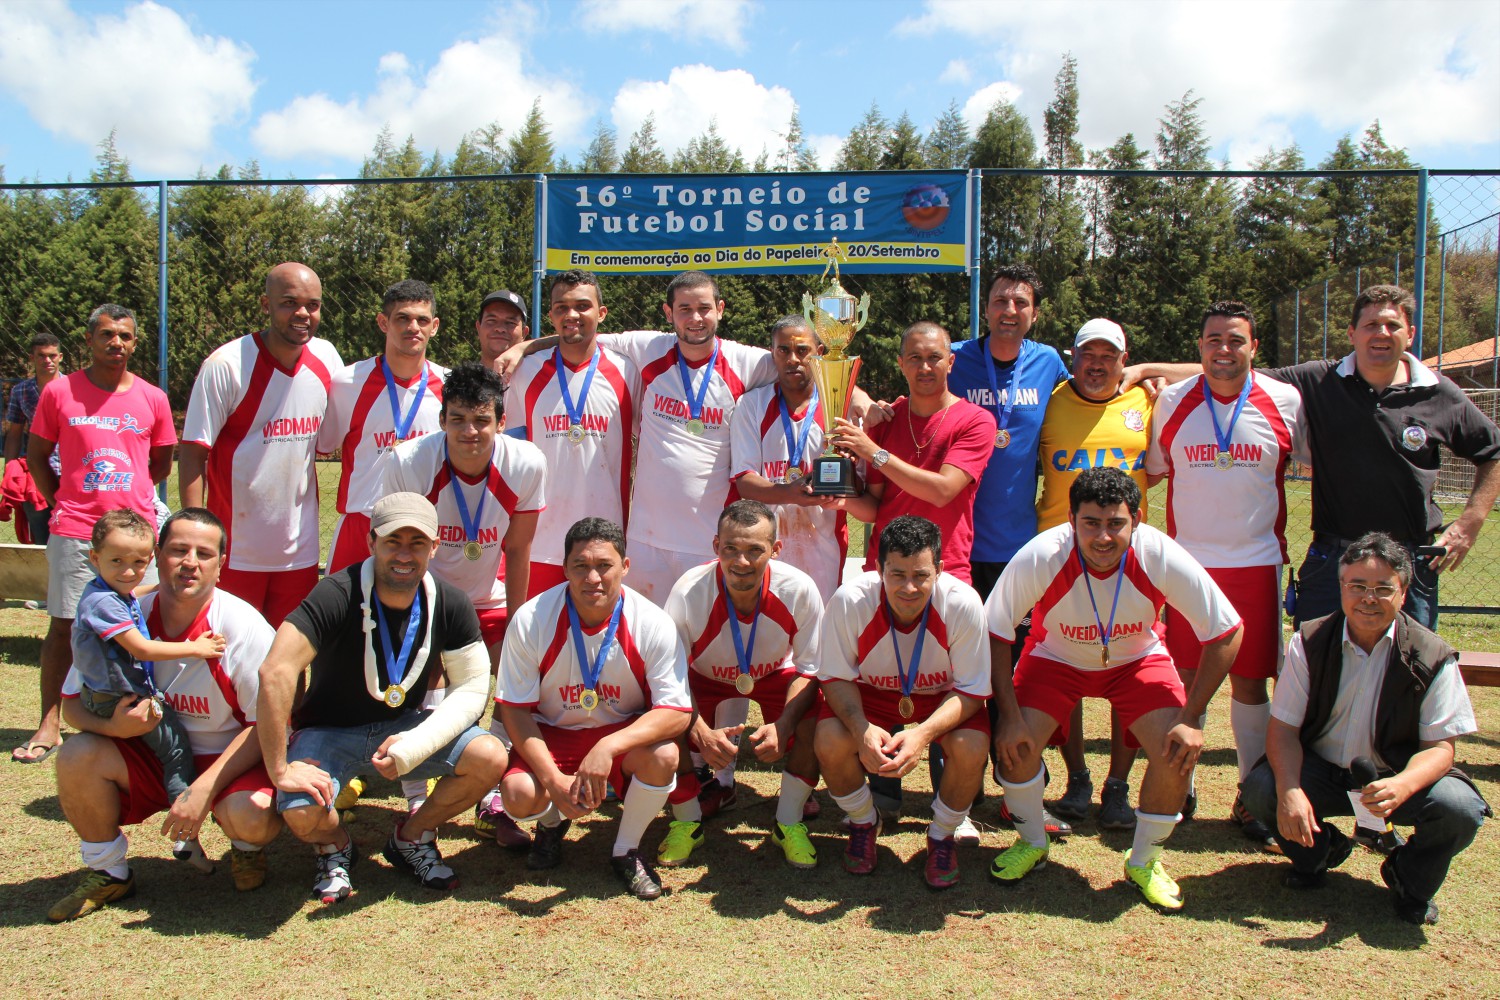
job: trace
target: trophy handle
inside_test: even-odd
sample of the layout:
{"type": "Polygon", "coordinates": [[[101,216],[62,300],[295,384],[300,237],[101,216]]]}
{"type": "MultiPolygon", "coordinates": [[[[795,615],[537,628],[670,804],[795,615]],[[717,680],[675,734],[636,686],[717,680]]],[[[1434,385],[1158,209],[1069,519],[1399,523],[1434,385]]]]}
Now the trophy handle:
{"type": "Polygon", "coordinates": [[[816,330],[814,314],[815,314],[815,301],[811,293],[804,292],[802,299],[802,304],[804,317],[810,328],[816,330]]]}
{"type": "Polygon", "coordinates": [[[852,329],[857,332],[866,324],[870,298],[867,292],[862,294],[859,300],[857,308],[857,316],[852,329]]]}

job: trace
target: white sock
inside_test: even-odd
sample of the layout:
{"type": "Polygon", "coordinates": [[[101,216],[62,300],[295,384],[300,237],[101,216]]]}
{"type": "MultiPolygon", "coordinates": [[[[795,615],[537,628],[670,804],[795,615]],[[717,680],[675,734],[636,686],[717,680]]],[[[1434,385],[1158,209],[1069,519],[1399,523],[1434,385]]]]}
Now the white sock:
{"type": "Polygon", "coordinates": [[[939,794],[934,796],[932,805],[933,811],[933,820],[928,829],[929,836],[935,839],[942,840],[952,838],[957,828],[968,815],[970,809],[956,810],[947,805],[939,794]]]}
{"type": "Polygon", "coordinates": [[[834,802],[846,813],[853,824],[864,825],[875,823],[878,817],[875,809],[873,796],[867,783],[862,783],[856,791],[848,795],[832,795],[834,802]]]}
{"type": "Polygon", "coordinates": [[[492,810],[503,811],[503,805],[498,801],[500,798],[500,792],[498,786],[485,794],[480,801],[480,805],[481,811],[492,810]]]}
{"type": "Polygon", "coordinates": [[[783,771],[781,779],[780,790],[776,810],[775,821],[786,828],[803,821],[803,810],[806,802],[813,792],[813,787],[796,775],[783,771]]]}
{"type": "Polygon", "coordinates": [[[1139,809],[1136,810],[1137,822],[1132,849],[1127,863],[1134,867],[1144,867],[1149,865],[1161,855],[1165,841],[1171,834],[1180,819],[1180,814],[1168,815],[1147,813],[1139,809]]]}
{"type": "Polygon", "coordinates": [[[671,808],[674,820],[680,821],[701,822],[703,818],[702,808],[696,796],[685,801],[671,804],[671,808]]]}
{"type": "Polygon", "coordinates": [[[565,819],[555,805],[549,803],[548,808],[541,814],[536,819],[539,826],[550,828],[560,825],[565,819]]]}
{"type": "Polygon", "coordinates": [[[402,780],[400,784],[402,792],[408,802],[409,812],[420,808],[425,802],[427,798],[427,780],[402,780]]]}
{"type": "Polygon", "coordinates": [[[695,770],[702,768],[706,765],[706,761],[702,754],[694,750],[690,750],[690,759],[692,766],[695,770]]]}
{"type": "Polygon", "coordinates": [[[405,821],[398,822],[394,834],[394,839],[399,843],[407,844],[424,843],[429,843],[435,840],[436,836],[436,829],[429,829],[423,832],[419,837],[414,840],[407,839],[404,835],[404,829],[405,821]]]}
{"type": "MultiPolygon", "coordinates": [[[[748,698],[732,698],[720,703],[715,714],[714,727],[720,729],[745,724],[748,718],[750,703],[748,698]]],[[[730,763],[724,768],[715,771],[715,777],[725,788],[733,788],[737,759],[731,759],[730,763]]]]}
{"type": "Polygon", "coordinates": [[[1049,844],[1044,815],[1044,790],[1045,784],[1043,770],[1039,767],[1037,773],[1028,781],[1016,784],[1002,780],[1006,800],[1018,835],[1034,847],[1043,848],[1049,844]]]}
{"type": "Polygon", "coordinates": [[[258,845],[248,842],[231,838],[230,842],[232,847],[238,851],[254,853],[263,850],[263,845],[258,845]]]}
{"type": "Polygon", "coordinates": [[[665,785],[659,786],[649,784],[637,777],[631,780],[623,801],[622,812],[612,853],[616,857],[622,856],[632,849],[638,848],[645,831],[655,817],[660,813],[676,783],[675,774],[665,785]]]}
{"type": "Polygon", "coordinates": [[[1235,740],[1240,782],[1244,782],[1259,759],[1265,755],[1268,724],[1271,717],[1271,706],[1269,702],[1258,704],[1247,704],[1231,699],[1230,708],[1230,717],[1232,732],[1235,740]]]}
{"type": "Polygon", "coordinates": [[[83,864],[88,868],[103,871],[118,879],[123,879],[129,876],[129,867],[127,861],[128,841],[121,832],[114,840],[107,842],[96,842],[80,841],[80,854],[83,864]]]}

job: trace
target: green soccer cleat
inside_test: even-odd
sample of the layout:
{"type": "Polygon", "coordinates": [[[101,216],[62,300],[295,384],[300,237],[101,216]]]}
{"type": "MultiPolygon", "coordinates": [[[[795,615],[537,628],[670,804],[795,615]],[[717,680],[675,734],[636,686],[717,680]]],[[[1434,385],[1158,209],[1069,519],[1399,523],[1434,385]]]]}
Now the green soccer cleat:
{"type": "Polygon", "coordinates": [[[658,850],[658,864],[667,867],[678,867],[687,863],[694,849],[704,843],[706,838],[702,830],[702,823],[698,821],[671,821],[667,835],[661,843],[658,850]]]}
{"type": "Polygon", "coordinates": [[[1044,867],[1047,861],[1051,846],[1037,847],[1023,839],[1018,839],[1012,846],[1001,853],[993,861],[990,872],[992,878],[1004,884],[1010,885],[1018,882],[1034,870],[1044,867]]]}
{"type": "Polygon", "coordinates": [[[1179,911],[1183,905],[1180,887],[1164,870],[1158,857],[1150,865],[1138,867],[1130,865],[1127,854],[1124,870],[1125,877],[1142,895],[1149,904],[1165,911],[1179,911]]]}
{"type": "Polygon", "coordinates": [[[813,869],[816,865],[816,851],[810,840],[807,827],[803,822],[786,826],[774,821],[771,836],[772,843],[781,848],[789,865],[799,869],[813,869]]]}

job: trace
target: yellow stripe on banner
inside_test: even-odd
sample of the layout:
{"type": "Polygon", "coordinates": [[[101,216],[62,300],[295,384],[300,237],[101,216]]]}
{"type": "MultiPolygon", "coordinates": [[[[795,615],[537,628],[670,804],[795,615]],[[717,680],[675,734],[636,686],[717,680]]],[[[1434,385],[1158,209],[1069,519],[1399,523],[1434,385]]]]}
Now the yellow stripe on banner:
{"type": "MultiPolygon", "coordinates": [[[[671,249],[643,251],[548,249],[545,260],[547,269],[553,271],[580,268],[600,273],[632,273],[650,269],[677,270],[685,269],[716,270],[820,266],[825,262],[824,243],[793,243],[749,246],[671,249]]],[[[848,265],[890,264],[961,268],[967,264],[963,244],[883,241],[853,241],[842,245],[848,265]]]]}

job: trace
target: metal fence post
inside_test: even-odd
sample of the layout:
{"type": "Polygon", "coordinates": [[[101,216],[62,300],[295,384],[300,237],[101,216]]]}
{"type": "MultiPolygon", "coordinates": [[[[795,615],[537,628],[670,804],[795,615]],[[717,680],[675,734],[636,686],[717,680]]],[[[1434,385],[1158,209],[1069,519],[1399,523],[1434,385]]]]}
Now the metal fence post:
{"type": "Polygon", "coordinates": [[[1497,225],[1497,243],[1495,295],[1496,312],[1495,327],[1492,350],[1492,387],[1500,390],[1500,225],[1497,225]]]}
{"type": "Polygon", "coordinates": [[[1446,277],[1446,249],[1447,233],[1440,235],[1439,311],[1437,366],[1441,371],[1444,346],[1445,312],[1446,277]]]}
{"type": "Polygon", "coordinates": [[[531,307],[533,337],[541,337],[543,333],[543,326],[541,318],[541,298],[543,278],[546,268],[546,217],[545,206],[547,179],[546,173],[537,173],[534,178],[534,231],[533,248],[534,260],[532,280],[531,307]]]}
{"type": "Polygon", "coordinates": [[[1294,311],[1294,357],[1293,364],[1300,364],[1300,289],[1295,290],[1294,311]]]}
{"type": "Polygon", "coordinates": [[[1413,293],[1415,300],[1413,323],[1414,328],[1415,355],[1420,358],[1422,354],[1424,303],[1428,209],[1428,170],[1422,167],[1417,173],[1416,244],[1413,271],[1413,293]]]}
{"type": "Polygon", "coordinates": [[[982,184],[982,174],[978,168],[971,168],[969,172],[970,202],[970,247],[971,251],[970,272],[970,303],[971,315],[969,339],[978,339],[980,327],[981,289],[982,276],[980,272],[980,240],[982,184]]]}
{"type": "Polygon", "coordinates": [[[1328,356],[1329,341],[1328,322],[1329,300],[1328,294],[1329,290],[1329,284],[1326,278],[1323,283],[1323,313],[1322,317],[1323,339],[1322,360],[1326,360],[1328,356]]]}
{"type": "MultiPolygon", "coordinates": [[[[168,181],[160,180],[158,189],[158,385],[165,393],[168,389],[168,196],[169,192],[168,181]]],[[[166,503],[167,487],[165,480],[157,486],[158,497],[166,503]]]]}

